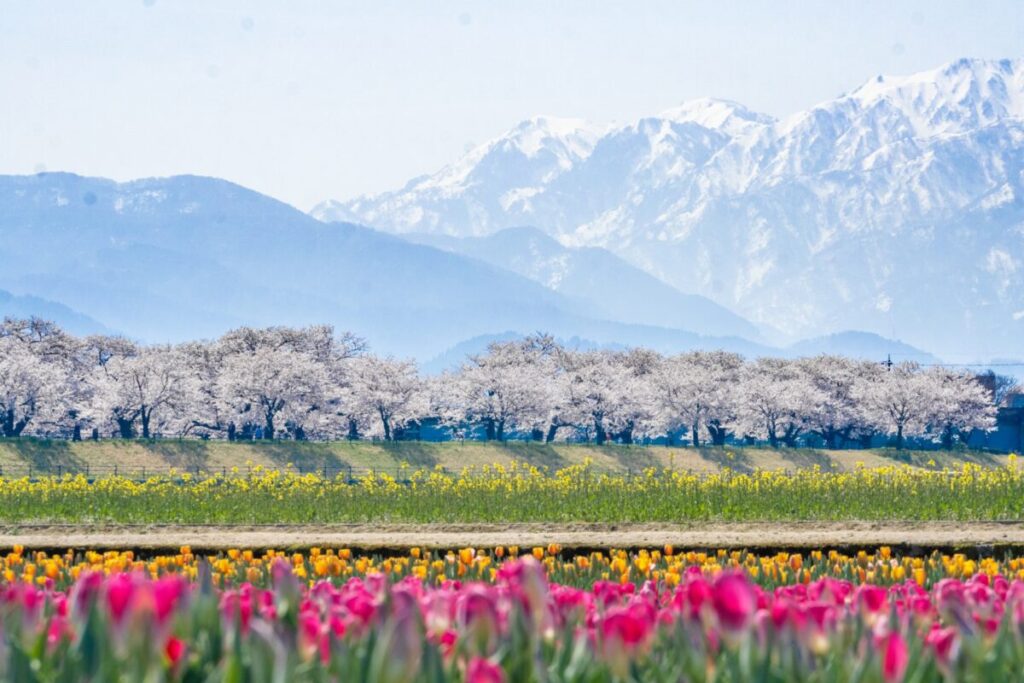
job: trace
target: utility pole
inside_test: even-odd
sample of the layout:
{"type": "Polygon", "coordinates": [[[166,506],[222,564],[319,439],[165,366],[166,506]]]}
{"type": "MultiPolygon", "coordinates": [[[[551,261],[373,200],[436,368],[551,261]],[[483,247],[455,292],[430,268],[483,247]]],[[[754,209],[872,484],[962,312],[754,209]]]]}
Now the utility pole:
{"type": "Polygon", "coordinates": [[[891,359],[891,354],[887,354],[887,359],[880,364],[884,366],[888,369],[886,370],[890,372],[893,365],[893,361],[891,359]]]}

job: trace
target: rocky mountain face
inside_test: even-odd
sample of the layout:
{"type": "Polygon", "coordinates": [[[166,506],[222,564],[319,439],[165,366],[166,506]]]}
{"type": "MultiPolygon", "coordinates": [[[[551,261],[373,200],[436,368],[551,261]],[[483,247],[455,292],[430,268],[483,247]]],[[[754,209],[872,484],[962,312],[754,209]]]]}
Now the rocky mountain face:
{"type": "Polygon", "coordinates": [[[700,100],[621,126],[601,127],[574,120],[532,119],[473,151],[456,163],[393,192],[318,205],[312,215],[327,221],[358,221],[392,232],[479,238],[512,226],[535,225],[564,246],[605,248],[682,292],[702,295],[760,325],[775,328],[794,338],[858,329],[898,338],[954,361],[1024,355],[1024,60],[963,60],[907,77],[877,76],[851,92],[779,121],[724,100],[700,100]]]}

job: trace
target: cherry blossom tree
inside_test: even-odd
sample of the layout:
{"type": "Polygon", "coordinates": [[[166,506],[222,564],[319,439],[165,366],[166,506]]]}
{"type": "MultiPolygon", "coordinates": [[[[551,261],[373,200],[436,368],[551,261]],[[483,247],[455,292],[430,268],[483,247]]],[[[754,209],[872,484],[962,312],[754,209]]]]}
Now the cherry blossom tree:
{"type": "Polygon", "coordinates": [[[867,427],[863,412],[858,405],[854,388],[858,382],[878,365],[831,355],[821,355],[814,357],[800,359],[797,364],[806,375],[816,393],[817,401],[807,407],[808,432],[818,435],[830,449],[839,448],[845,441],[860,435],[867,427]]]}
{"type": "Polygon", "coordinates": [[[808,429],[810,409],[821,400],[820,394],[796,361],[778,358],[760,358],[744,367],[740,384],[740,412],[744,433],[759,438],[767,439],[772,448],[782,445],[792,448],[797,446],[797,439],[808,429]]]}
{"type": "Polygon", "coordinates": [[[223,368],[218,381],[217,394],[230,408],[236,422],[254,427],[254,433],[265,439],[273,439],[289,421],[300,430],[296,437],[303,438],[302,426],[323,403],[327,376],[323,365],[315,361],[307,354],[282,345],[277,347],[261,346],[250,352],[229,353],[224,359],[223,368]]]}
{"type": "Polygon", "coordinates": [[[21,319],[6,318],[0,325],[0,436],[16,437],[24,434],[46,432],[51,428],[59,430],[66,414],[71,410],[79,384],[79,376],[73,372],[79,341],[52,323],[37,318],[21,319]]]}
{"type": "Polygon", "coordinates": [[[739,422],[739,387],[742,357],[734,353],[697,351],[667,358],[660,366],[660,371],[654,375],[654,390],[662,425],[667,430],[687,429],[694,447],[701,446],[701,428],[707,430],[714,445],[724,444],[729,432],[739,422]]]}
{"type": "Polygon", "coordinates": [[[624,402],[627,398],[630,386],[630,371],[622,361],[621,354],[601,350],[568,353],[565,358],[568,381],[565,388],[568,393],[568,403],[586,430],[592,429],[595,441],[599,446],[608,440],[609,429],[614,429],[624,402]]]}
{"type": "Polygon", "coordinates": [[[8,438],[21,436],[31,424],[57,419],[61,413],[63,404],[64,373],[59,365],[45,360],[35,353],[24,343],[12,337],[0,337],[0,435],[8,438]]]}
{"type": "Polygon", "coordinates": [[[903,449],[906,436],[921,436],[927,429],[929,412],[937,397],[932,391],[933,385],[914,362],[903,362],[890,367],[875,366],[865,372],[854,385],[853,395],[867,424],[876,426],[882,431],[893,436],[896,450],[903,449]]]}
{"type": "Polygon", "coordinates": [[[951,448],[957,436],[965,442],[973,430],[991,430],[995,425],[996,408],[992,401],[988,388],[971,373],[937,366],[928,369],[924,374],[924,378],[930,385],[930,397],[926,418],[931,430],[945,448],[951,448]]]}
{"type": "Polygon", "coordinates": [[[551,387],[547,381],[553,374],[555,369],[547,339],[529,337],[525,340],[490,344],[485,354],[471,355],[452,379],[460,406],[460,420],[484,423],[486,440],[503,440],[508,430],[537,431],[547,423],[550,411],[551,387]]]}
{"type": "Polygon", "coordinates": [[[178,433],[184,431],[188,376],[181,350],[168,346],[142,347],[136,355],[111,357],[103,366],[99,378],[95,400],[113,420],[122,438],[133,438],[138,434],[147,439],[164,430],[169,430],[178,433]]]}
{"type": "Polygon", "coordinates": [[[385,441],[395,438],[397,430],[403,428],[409,423],[423,418],[429,404],[415,364],[411,361],[365,355],[353,359],[351,366],[351,399],[353,403],[353,412],[365,422],[379,426],[385,441]]]}

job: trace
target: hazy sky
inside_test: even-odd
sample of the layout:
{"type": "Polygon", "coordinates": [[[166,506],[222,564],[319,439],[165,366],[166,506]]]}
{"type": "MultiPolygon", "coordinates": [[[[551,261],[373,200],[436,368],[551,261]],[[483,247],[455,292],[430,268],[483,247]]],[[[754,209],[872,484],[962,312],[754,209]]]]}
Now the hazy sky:
{"type": "Polygon", "coordinates": [[[584,117],[598,122],[625,121],[701,96],[725,97],[780,117],[852,89],[876,73],[901,74],[931,68],[961,56],[1018,57],[1024,50],[1024,2],[858,1],[848,0],[717,2],[406,2],[231,2],[216,0],[92,0],[88,1],[0,0],[0,173],[65,170],[120,179],[186,173],[222,176],[307,209],[320,200],[391,189],[454,159],[468,146],[496,136],[521,119],[538,114],[584,117]]]}

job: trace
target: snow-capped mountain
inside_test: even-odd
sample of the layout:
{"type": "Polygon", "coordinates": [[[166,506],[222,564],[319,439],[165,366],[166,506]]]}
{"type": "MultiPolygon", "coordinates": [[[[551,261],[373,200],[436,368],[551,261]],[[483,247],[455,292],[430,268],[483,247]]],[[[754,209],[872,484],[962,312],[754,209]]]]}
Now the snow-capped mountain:
{"type": "Polygon", "coordinates": [[[804,337],[858,328],[900,338],[954,360],[1018,354],[1024,349],[1024,60],[964,60],[907,77],[878,76],[845,95],[777,121],[725,100],[699,100],[626,125],[603,128],[539,118],[525,122],[434,175],[415,180],[396,192],[319,205],[312,213],[321,220],[357,220],[392,232],[479,236],[521,224],[537,225],[567,246],[603,246],[682,291],[704,295],[758,323],[804,337]]]}
{"type": "Polygon", "coordinates": [[[450,214],[457,214],[460,225],[473,226],[468,234],[480,235],[492,232],[485,224],[490,214],[529,212],[533,196],[542,193],[556,180],[592,154],[594,144],[601,136],[603,129],[580,120],[541,116],[524,121],[507,133],[473,149],[464,157],[435,174],[410,181],[402,191],[386,197],[360,199],[344,204],[331,201],[319,205],[316,210],[318,217],[329,216],[331,221],[346,221],[345,216],[361,215],[363,223],[372,224],[379,222],[406,227],[427,226],[443,233],[450,214]]]}

